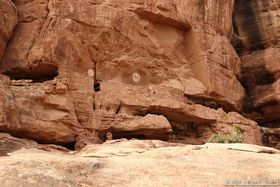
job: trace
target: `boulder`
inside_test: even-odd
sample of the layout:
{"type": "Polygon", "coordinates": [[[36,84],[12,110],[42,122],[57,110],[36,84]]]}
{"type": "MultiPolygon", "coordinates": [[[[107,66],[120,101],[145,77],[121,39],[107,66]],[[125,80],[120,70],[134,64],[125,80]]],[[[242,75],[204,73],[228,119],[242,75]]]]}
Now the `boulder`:
{"type": "Polygon", "coordinates": [[[57,94],[55,90],[56,81],[45,82],[44,84],[37,84],[31,83],[27,84],[23,81],[15,83],[9,82],[8,77],[3,77],[0,79],[1,103],[0,108],[1,114],[0,127],[1,131],[10,133],[20,137],[32,139],[42,143],[51,143],[65,145],[75,144],[77,135],[79,132],[80,127],[75,114],[72,98],[65,94],[57,94]]]}

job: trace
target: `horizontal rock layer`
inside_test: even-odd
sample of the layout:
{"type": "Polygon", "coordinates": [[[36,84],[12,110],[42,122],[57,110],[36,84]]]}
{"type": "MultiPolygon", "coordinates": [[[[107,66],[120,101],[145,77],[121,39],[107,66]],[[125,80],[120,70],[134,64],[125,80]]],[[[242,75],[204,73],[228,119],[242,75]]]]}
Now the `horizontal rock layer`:
{"type": "Polygon", "coordinates": [[[261,144],[261,133],[256,122],[246,119],[239,113],[262,124],[268,124],[277,120],[278,102],[277,90],[278,70],[277,62],[278,40],[278,32],[277,17],[279,10],[277,2],[256,1],[243,3],[238,0],[230,0],[223,3],[217,0],[174,0],[155,1],[109,0],[85,1],[63,0],[13,0],[4,0],[0,7],[0,13],[4,17],[0,21],[0,73],[5,75],[0,77],[0,130],[21,137],[32,139],[42,143],[53,143],[79,149],[90,143],[101,143],[107,139],[130,138],[167,140],[177,142],[200,144],[205,143],[215,133],[229,134],[233,126],[237,125],[244,130],[244,141],[248,143],[261,144]]]}

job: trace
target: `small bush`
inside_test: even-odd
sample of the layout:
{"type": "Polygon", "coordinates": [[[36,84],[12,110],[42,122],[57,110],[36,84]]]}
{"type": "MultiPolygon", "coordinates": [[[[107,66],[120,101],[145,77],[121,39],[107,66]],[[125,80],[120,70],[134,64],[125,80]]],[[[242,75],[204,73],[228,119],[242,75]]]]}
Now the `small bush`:
{"type": "Polygon", "coordinates": [[[211,136],[209,140],[208,139],[208,143],[228,143],[228,137],[225,135],[219,132],[220,133],[217,133],[211,136]]]}
{"type": "Polygon", "coordinates": [[[244,130],[240,127],[238,125],[234,124],[232,130],[231,137],[231,141],[229,142],[234,143],[243,143],[244,139],[244,130]]]}
{"type": "Polygon", "coordinates": [[[238,133],[239,134],[243,134],[244,132],[244,130],[236,124],[233,124],[232,131],[238,133]]]}
{"type": "Polygon", "coordinates": [[[209,138],[208,143],[243,143],[244,139],[244,130],[236,124],[233,124],[231,135],[226,135],[220,132],[213,135],[209,138]]]}

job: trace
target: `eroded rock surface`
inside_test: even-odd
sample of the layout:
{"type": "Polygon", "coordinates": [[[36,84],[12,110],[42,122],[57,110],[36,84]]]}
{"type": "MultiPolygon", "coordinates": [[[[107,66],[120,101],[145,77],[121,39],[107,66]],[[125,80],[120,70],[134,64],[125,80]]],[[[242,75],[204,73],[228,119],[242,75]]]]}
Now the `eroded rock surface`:
{"type": "Polygon", "coordinates": [[[13,31],[14,28],[18,21],[17,12],[17,10],[11,0],[2,0],[0,4],[0,60],[5,51],[8,40],[12,37],[13,31]]]}
{"type": "Polygon", "coordinates": [[[78,149],[90,144],[103,142],[107,139],[130,138],[167,140],[177,142],[199,144],[205,143],[215,132],[229,134],[233,126],[237,125],[244,130],[244,142],[248,143],[261,144],[262,134],[257,123],[262,126],[278,128],[278,83],[279,71],[277,58],[279,27],[278,23],[279,5],[277,1],[270,2],[258,1],[244,3],[240,0],[221,2],[217,0],[175,0],[153,1],[111,0],[85,1],[63,0],[5,0],[0,6],[0,12],[3,16],[0,21],[0,67],[0,72],[6,76],[0,76],[0,130],[17,136],[31,139],[43,143],[52,143],[78,149]]]}
{"type": "Polygon", "coordinates": [[[193,145],[173,144],[155,140],[148,140],[142,141],[138,140],[109,141],[101,145],[92,145],[88,146],[78,153],[74,154],[70,154],[55,152],[51,153],[36,149],[23,149],[7,154],[10,156],[1,156],[0,163],[0,182],[2,187],[17,186],[21,185],[28,186],[59,186],[192,186],[224,186],[226,180],[239,178],[250,179],[257,179],[261,178],[276,179],[279,177],[280,167],[280,157],[279,150],[246,144],[209,144],[197,146],[193,145]]]}
{"type": "MultiPolygon", "coordinates": [[[[217,110],[209,108],[199,104],[195,104],[188,100],[184,96],[184,92],[180,90],[175,90],[167,86],[151,85],[147,87],[143,86],[129,86],[125,84],[120,84],[116,82],[102,82],[101,85],[102,90],[95,94],[95,106],[93,128],[103,134],[107,132],[111,132],[119,137],[118,133],[131,132],[129,123],[134,123],[140,118],[145,119],[147,114],[159,115],[163,115],[167,118],[173,129],[173,136],[169,137],[170,139],[177,140],[183,139],[182,142],[189,143],[194,143],[193,140],[198,144],[207,142],[211,135],[217,132],[222,132],[226,134],[230,132],[232,125],[237,124],[243,129],[245,130],[245,142],[250,143],[259,144],[261,143],[259,130],[257,124],[253,121],[247,119],[235,112],[226,113],[221,108],[217,110]],[[122,129],[120,132],[120,126],[124,124],[122,129]]],[[[160,132],[165,132],[161,138],[162,139],[168,138],[167,131],[158,131],[158,136],[160,132]]],[[[142,135],[147,138],[151,138],[149,132],[142,131],[142,135]]],[[[144,129],[146,125],[142,125],[144,129]]],[[[124,133],[123,137],[127,137],[124,133]]],[[[150,118],[151,122],[154,120],[150,118]]]]}
{"type": "Polygon", "coordinates": [[[72,98],[67,94],[61,93],[61,89],[57,89],[58,82],[54,80],[45,82],[42,84],[35,84],[30,81],[10,81],[9,78],[1,76],[0,81],[1,88],[0,91],[3,98],[0,106],[1,114],[0,127],[1,131],[8,132],[17,136],[32,139],[42,143],[73,144],[76,142],[76,137],[81,127],[78,122],[74,109],[72,98]]]}
{"type": "Polygon", "coordinates": [[[280,37],[279,33],[280,27],[279,23],[280,7],[280,1],[247,1],[237,0],[235,4],[234,15],[235,29],[234,27],[235,35],[232,42],[238,52],[239,51],[242,63],[242,81],[247,93],[247,97],[244,109],[246,116],[260,123],[258,124],[272,129],[268,131],[266,129],[264,138],[267,145],[277,145],[276,142],[268,139],[280,139],[279,134],[271,132],[277,132],[277,128],[280,128],[279,119],[279,111],[280,107],[279,102],[279,52],[280,50],[279,45],[280,37]],[[266,138],[269,137],[273,136],[273,138],[266,138]]]}
{"type": "MultiPolygon", "coordinates": [[[[221,108],[227,111],[241,111],[245,91],[238,80],[241,78],[240,59],[229,41],[232,26],[233,0],[222,4],[217,1],[165,1],[159,2],[149,1],[145,2],[141,1],[137,2],[129,0],[121,1],[76,1],[40,0],[14,1],[18,17],[18,24],[0,62],[0,71],[11,78],[11,82],[5,85],[10,98],[3,100],[13,107],[14,116],[6,119],[2,126],[5,132],[47,143],[70,144],[78,142],[76,147],[82,147],[88,143],[95,143],[105,141],[106,133],[111,133],[115,138],[132,137],[168,140],[177,133],[197,139],[197,143],[204,143],[217,130],[228,132],[233,124],[238,124],[245,129],[245,140],[249,143],[260,143],[260,136],[256,123],[246,119],[236,113],[225,113],[221,108]],[[93,92],[93,84],[100,84],[101,92],[93,92]],[[94,78],[89,77],[87,73],[89,69],[94,69],[94,78]],[[28,79],[34,82],[23,81],[28,79]]],[[[2,106],[4,111],[8,106],[2,106]]]]}
{"type": "Polygon", "coordinates": [[[279,58],[280,44],[280,2],[260,0],[249,1],[239,0],[144,0],[0,0],[0,182],[1,186],[83,186],[224,186],[226,179],[278,179],[280,171],[280,116],[280,72],[279,58]],[[208,141],[218,142],[241,142],[232,144],[213,144],[208,141]],[[263,144],[274,148],[259,146],[263,144]]]}
{"type": "Polygon", "coordinates": [[[27,3],[15,1],[19,14],[19,25],[1,63],[1,71],[15,78],[30,78],[38,79],[55,73],[55,67],[59,67],[59,76],[69,76],[73,71],[70,82],[73,84],[86,76],[86,71],[90,68],[96,68],[97,79],[103,80],[117,80],[124,83],[135,84],[131,78],[134,73],[138,73],[141,77],[137,84],[159,84],[165,81],[173,86],[175,81],[185,90],[185,94],[201,98],[207,98],[230,110],[240,110],[244,91],[237,79],[240,78],[240,60],[227,39],[231,25],[229,21],[233,10],[232,1],[219,5],[219,9],[203,10],[211,2],[206,0],[204,5],[194,1],[185,2],[181,1],[165,1],[161,3],[152,2],[114,1],[99,1],[95,3],[88,1],[58,1],[54,0],[49,2],[42,0],[35,0],[27,3]],[[185,7],[196,7],[189,10],[185,13],[185,7]],[[210,18],[212,17],[217,17],[216,23],[210,18]],[[24,38],[21,45],[16,45],[24,38]],[[31,34],[29,28],[33,28],[31,34]]]}

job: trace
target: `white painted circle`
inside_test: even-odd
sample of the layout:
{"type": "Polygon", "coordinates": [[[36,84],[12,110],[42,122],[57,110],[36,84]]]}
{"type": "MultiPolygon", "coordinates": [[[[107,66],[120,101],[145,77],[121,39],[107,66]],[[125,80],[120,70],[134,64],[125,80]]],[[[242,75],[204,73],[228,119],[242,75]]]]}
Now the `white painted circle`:
{"type": "Polygon", "coordinates": [[[88,72],[87,72],[89,77],[94,77],[94,70],[93,69],[89,69],[88,72]]]}
{"type": "Polygon", "coordinates": [[[132,76],[132,78],[135,83],[139,82],[141,78],[139,73],[134,73],[132,76]]]}

